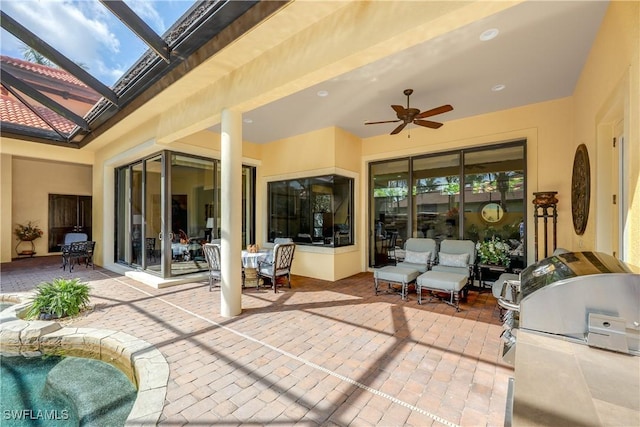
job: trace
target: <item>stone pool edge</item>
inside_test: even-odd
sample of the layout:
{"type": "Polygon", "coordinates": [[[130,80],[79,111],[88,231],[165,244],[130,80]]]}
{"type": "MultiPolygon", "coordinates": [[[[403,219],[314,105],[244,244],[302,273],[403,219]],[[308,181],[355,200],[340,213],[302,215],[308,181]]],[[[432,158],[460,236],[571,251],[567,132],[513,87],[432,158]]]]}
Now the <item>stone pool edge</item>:
{"type": "Polygon", "coordinates": [[[3,352],[30,355],[35,353],[58,354],[87,357],[110,363],[124,372],[134,384],[138,391],[133,407],[126,421],[127,426],[141,426],[156,425],[160,418],[165,401],[169,376],[169,365],[160,351],[147,342],[131,335],[113,330],[86,328],[64,327],[57,322],[36,320],[28,321],[20,319],[20,314],[29,306],[25,300],[32,297],[28,294],[0,295],[0,301],[9,301],[17,304],[0,312],[0,348],[3,352]]]}

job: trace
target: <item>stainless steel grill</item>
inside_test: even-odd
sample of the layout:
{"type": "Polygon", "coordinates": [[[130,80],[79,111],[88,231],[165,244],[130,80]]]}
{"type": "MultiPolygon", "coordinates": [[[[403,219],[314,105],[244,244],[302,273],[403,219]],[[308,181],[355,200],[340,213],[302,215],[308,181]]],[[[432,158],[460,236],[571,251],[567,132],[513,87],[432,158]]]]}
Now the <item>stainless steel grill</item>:
{"type": "Polygon", "coordinates": [[[560,339],[568,340],[599,348],[640,356],[640,274],[633,273],[630,267],[610,255],[596,252],[570,252],[546,258],[522,271],[519,281],[511,280],[505,281],[498,303],[508,311],[504,314],[503,349],[503,361],[514,363],[518,329],[526,330],[560,339]]]}

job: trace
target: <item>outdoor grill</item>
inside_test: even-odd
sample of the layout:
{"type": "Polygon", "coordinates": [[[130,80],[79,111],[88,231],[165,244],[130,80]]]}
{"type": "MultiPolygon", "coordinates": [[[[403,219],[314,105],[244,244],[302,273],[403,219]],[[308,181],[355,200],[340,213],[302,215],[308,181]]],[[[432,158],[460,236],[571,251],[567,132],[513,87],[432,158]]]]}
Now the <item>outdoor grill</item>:
{"type": "Polygon", "coordinates": [[[499,305],[507,310],[504,316],[503,347],[503,361],[514,364],[518,330],[524,330],[612,351],[640,356],[640,274],[633,273],[630,267],[612,256],[597,252],[570,252],[545,258],[521,271],[520,280],[507,280],[503,284],[499,305]]]}

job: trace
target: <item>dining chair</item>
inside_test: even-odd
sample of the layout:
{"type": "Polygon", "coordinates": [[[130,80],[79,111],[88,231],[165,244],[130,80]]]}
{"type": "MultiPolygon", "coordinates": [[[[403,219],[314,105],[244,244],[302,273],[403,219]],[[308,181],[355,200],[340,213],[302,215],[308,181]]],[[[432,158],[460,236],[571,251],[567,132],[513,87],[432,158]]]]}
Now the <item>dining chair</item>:
{"type": "Polygon", "coordinates": [[[263,261],[259,261],[257,272],[258,276],[270,279],[274,290],[274,293],[277,292],[277,278],[280,277],[286,276],[288,287],[291,288],[291,279],[290,281],[291,268],[294,256],[296,245],[295,243],[277,243],[273,249],[273,256],[272,261],[267,260],[263,261]]]}
{"type": "Polygon", "coordinates": [[[388,237],[387,252],[387,258],[389,262],[390,260],[393,264],[397,264],[396,249],[397,240],[398,236],[399,233],[396,231],[391,233],[392,234],[388,237]]]}
{"type": "Polygon", "coordinates": [[[155,248],[156,242],[156,238],[154,237],[146,237],[145,240],[145,247],[147,259],[150,261],[153,257],[153,262],[157,261],[156,260],[155,248]]]}
{"type": "Polygon", "coordinates": [[[210,243],[205,243],[203,246],[204,255],[208,265],[209,273],[209,291],[213,290],[212,289],[214,279],[217,283],[217,286],[219,286],[221,279],[221,262],[220,249],[219,245],[210,243]]]}

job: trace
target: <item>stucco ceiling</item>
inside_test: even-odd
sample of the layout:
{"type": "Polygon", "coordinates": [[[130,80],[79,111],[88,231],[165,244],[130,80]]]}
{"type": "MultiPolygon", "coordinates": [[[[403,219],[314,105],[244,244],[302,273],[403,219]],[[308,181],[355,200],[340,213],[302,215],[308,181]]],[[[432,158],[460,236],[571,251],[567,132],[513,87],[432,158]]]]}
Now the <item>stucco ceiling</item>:
{"type": "MultiPolygon", "coordinates": [[[[407,105],[403,89],[412,88],[411,106],[422,111],[450,103],[455,110],[430,118],[445,123],[458,119],[570,96],[574,89],[608,5],[607,1],[528,1],[425,42],[318,84],[313,85],[276,101],[243,113],[243,139],[255,143],[264,143],[336,125],[362,138],[391,133],[397,124],[364,125],[365,121],[392,120],[396,118],[390,104],[407,105]],[[480,41],[483,31],[494,28],[499,30],[498,36],[489,41],[480,41]],[[505,85],[502,91],[491,91],[495,85],[505,85]],[[319,97],[318,91],[327,91],[329,96],[319,97]]],[[[410,125],[396,137],[406,137],[407,130],[417,126],[410,125]]],[[[210,130],[220,132],[219,124],[210,130]]]]}

